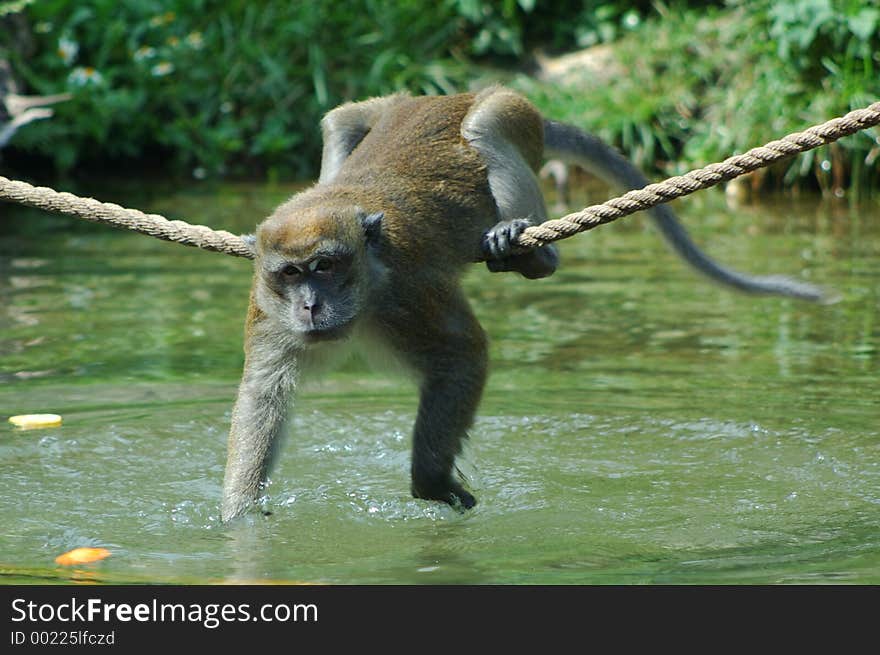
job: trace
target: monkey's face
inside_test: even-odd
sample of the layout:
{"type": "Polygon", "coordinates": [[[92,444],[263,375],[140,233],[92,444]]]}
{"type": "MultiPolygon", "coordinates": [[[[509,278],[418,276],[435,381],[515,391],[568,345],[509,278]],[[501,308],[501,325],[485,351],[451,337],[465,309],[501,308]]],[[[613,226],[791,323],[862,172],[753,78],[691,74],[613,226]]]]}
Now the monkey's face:
{"type": "Polygon", "coordinates": [[[342,244],[327,243],[309,257],[302,259],[287,258],[271,269],[264,272],[264,281],[281,306],[281,320],[306,343],[343,338],[349,332],[360,307],[354,270],[354,253],[342,244]]]}
{"type": "Polygon", "coordinates": [[[381,214],[369,217],[354,207],[350,213],[321,213],[317,216],[272,217],[259,228],[257,236],[258,248],[256,297],[259,306],[268,315],[276,319],[303,345],[343,338],[349,334],[364,305],[370,289],[372,251],[369,230],[378,231],[381,214]]]}

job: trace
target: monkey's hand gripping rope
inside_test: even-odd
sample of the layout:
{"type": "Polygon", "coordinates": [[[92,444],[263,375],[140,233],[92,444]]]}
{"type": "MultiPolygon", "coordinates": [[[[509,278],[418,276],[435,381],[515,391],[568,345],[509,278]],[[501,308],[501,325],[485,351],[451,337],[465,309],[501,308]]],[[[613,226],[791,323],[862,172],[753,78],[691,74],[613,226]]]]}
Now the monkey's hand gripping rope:
{"type": "MultiPolygon", "coordinates": [[[[880,101],[866,108],[855,110],[844,116],[787,136],[728,159],[642,188],[571,214],[530,227],[518,236],[516,245],[524,249],[530,249],[586,231],[628,215],[740,176],[797,154],[822,146],[880,123],[880,101]]],[[[16,181],[0,176],[0,198],[26,205],[117,226],[166,240],[217,252],[252,259],[256,256],[253,247],[240,236],[227,232],[126,208],[117,205],[16,181]]]]}

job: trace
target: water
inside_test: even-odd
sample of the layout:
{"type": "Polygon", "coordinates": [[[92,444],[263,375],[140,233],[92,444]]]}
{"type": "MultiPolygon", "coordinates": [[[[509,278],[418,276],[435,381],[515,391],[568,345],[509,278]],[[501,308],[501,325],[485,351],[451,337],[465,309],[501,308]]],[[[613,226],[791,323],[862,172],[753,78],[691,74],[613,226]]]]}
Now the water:
{"type": "MultiPolygon", "coordinates": [[[[843,299],[832,307],[736,295],[704,282],[676,261],[640,216],[562,242],[563,267],[553,278],[535,282],[474,268],[466,278],[467,291],[491,339],[492,374],[462,466],[480,503],[467,514],[408,496],[409,438],[417,396],[407,382],[372,373],[356,361],[311,387],[298,404],[290,437],[270,486],[269,517],[251,516],[228,527],[219,523],[219,502],[230,409],[242,363],[241,332],[249,285],[249,262],[10,205],[0,207],[0,566],[5,582],[209,583],[214,582],[438,583],[880,583],[880,205],[854,207],[808,198],[729,210],[720,193],[709,192],[677,205],[700,242],[726,263],[754,271],[787,273],[835,287],[843,299]],[[113,555],[99,564],[70,569],[54,565],[54,556],[77,546],[106,546],[113,555]],[[5,422],[7,415],[39,412],[63,414],[63,428],[22,431],[5,422]]],[[[183,191],[109,187],[92,192],[100,198],[233,231],[246,232],[292,191],[286,187],[232,186],[183,191]]]]}

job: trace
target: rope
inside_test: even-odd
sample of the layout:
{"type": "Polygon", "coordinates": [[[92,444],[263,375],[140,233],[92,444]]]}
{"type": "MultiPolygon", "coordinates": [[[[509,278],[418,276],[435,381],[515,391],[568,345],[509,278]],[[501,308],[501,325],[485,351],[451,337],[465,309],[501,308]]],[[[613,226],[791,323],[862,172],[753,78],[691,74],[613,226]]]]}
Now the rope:
{"type": "Polygon", "coordinates": [[[0,175],[0,198],[50,211],[71,215],[95,222],[105,223],[162,239],[208,250],[253,259],[255,255],[253,248],[239,236],[223,230],[215,230],[203,225],[192,224],[178,220],[169,220],[157,214],[147,214],[135,209],[124,208],[116,204],[101,202],[92,198],[82,198],[66,192],[59,192],[46,187],[35,187],[24,182],[10,180],[0,175]]]}
{"type": "Polygon", "coordinates": [[[526,228],[518,237],[516,245],[525,249],[530,249],[583,232],[625,216],[692,193],[770,165],[788,157],[822,146],[880,123],[880,102],[876,102],[866,108],[860,109],[800,132],[793,133],[747,152],[667,180],[635,190],[601,204],[588,207],[578,212],[526,228]]]}
{"type": "MultiPolygon", "coordinates": [[[[822,146],[880,123],[880,101],[801,132],[793,133],[747,152],[640,189],[560,218],[529,227],[520,234],[515,245],[523,249],[530,249],[586,231],[628,215],[718,184],[803,152],[822,146]]],[[[157,214],[146,214],[137,210],[32,185],[0,176],[0,198],[50,211],[72,215],[91,221],[106,223],[165,240],[250,259],[256,257],[253,247],[241,237],[228,232],[177,220],[169,220],[157,214]]]]}

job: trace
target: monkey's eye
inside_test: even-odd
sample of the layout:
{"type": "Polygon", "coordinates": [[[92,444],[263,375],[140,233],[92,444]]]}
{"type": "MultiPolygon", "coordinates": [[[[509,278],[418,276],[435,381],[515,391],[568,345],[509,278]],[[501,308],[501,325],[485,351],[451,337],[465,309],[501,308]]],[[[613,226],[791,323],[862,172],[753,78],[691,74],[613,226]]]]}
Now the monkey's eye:
{"type": "Polygon", "coordinates": [[[287,278],[294,278],[298,277],[302,274],[302,270],[298,267],[292,264],[286,264],[280,271],[281,275],[287,278]]]}
{"type": "Polygon", "coordinates": [[[333,271],[334,266],[334,261],[325,257],[320,257],[311,261],[308,267],[311,272],[325,273],[333,271]]]}

